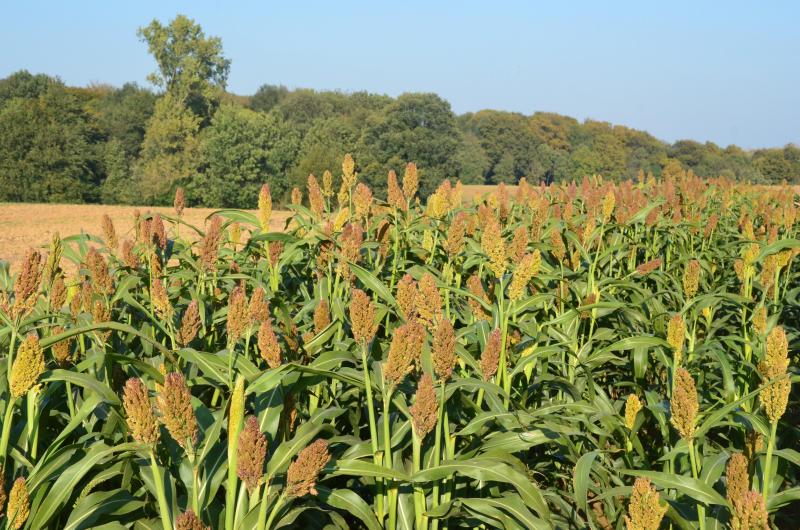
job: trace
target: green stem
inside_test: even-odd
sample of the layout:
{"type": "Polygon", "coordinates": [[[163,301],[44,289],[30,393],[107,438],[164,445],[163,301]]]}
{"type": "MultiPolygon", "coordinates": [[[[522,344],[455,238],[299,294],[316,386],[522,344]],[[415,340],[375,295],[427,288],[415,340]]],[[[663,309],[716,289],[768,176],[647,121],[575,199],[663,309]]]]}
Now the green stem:
{"type": "Polygon", "coordinates": [[[270,513],[269,517],[266,522],[266,526],[259,530],[267,530],[271,529],[278,514],[280,510],[283,506],[285,502],[286,498],[286,494],[284,491],[277,500],[273,508],[270,513]]]}
{"type": "MultiPolygon", "coordinates": [[[[688,446],[693,478],[698,479],[699,477],[699,468],[696,455],[695,453],[694,440],[690,439],[688,442],[688,446]]],[[[698,521],[700,530],[705,530],[705,507],[698,503],[697,508],[698,521]]]]}
{"type": "Polygon", "coordinates": [[[0,470],[3,470],[6,458],[8,445],[10,436],[10,431],[12,426],[14,409],[17,398],[9,397],[6,407],[2,428],[2,435],[0,438],[0,470]]]}
{"type": "MultiPolygon", "coordinates": [[[[413,490],[413,494],[415,510],[415,530],[426,530],[424,514],[425,510],[425,496],[421,485],[415,483],[413,490]]],[[[413,469],[414,473],[418,473],[421,469],[421,447],[422,441],[417,434],[415,429],[412,428],[413,462],[413,469]]]]}
{"type": "Polygon", "coordinates": [[[172,530],[171,515],[169,507],[167,503],[163,481],[156,459],[155,450],[153,447],[150,452],[151,465],[156,488],[159,507],[163,530],[172,530]]]}
{"type": "MultiPolygon", "coordinates": [[[[380,465],[380,461],[378,439],[373,398],[367,353],[367,344],[362,342],[361,349],[363,374],[365,387],[368,412],[368,417],[371,441],[371,445],[373,453],[373,460],[376,465],[380,465]]],[[[383,519],[384,512],[383,493],[383,481],[378,478],[378,495],[376,495],[376,510],[379,520],[383,519]]]]}
{"type": "MultiPolygon", "coordinates": [[[[383,415],[384,458],[385,466],[389,469],[393,469],[393,459],[391,439],[390,410],[392,390],[388,389],[384,394],[383,401],[383,415]]],[[[397,488],[393,481],[387,480],[386,484],[387,492],[387,496],[388,526],[389,530],[395,530],[396,526],[397,508],[397,499],[398,493],[397,488]]]]}
{"type": "Polygon", "coordinates": [[[770,438],[768,444],[765,463],[762,480],[762,493],[766,504],[768,502],[769,488],[772,478],[772,458],[775,447],[776,434],[777,428],[777,422],[771,422],[770,438]]]}
{"type": "MultiPolygon", "coordinates": [[[[445,383],[443,380],[441,384],[439,411],[435,432],[433,460],[433,465],[438,466],[441,461],[441,441],[444,415],[445,401],[445,383]]],[[[432,509],[439,506],[440,481],[436,481],[433,486],[432,499],[432,509]]],[[[431,523],[432,530],[438,530],[439,519],[433,519],[431,523]]]]}

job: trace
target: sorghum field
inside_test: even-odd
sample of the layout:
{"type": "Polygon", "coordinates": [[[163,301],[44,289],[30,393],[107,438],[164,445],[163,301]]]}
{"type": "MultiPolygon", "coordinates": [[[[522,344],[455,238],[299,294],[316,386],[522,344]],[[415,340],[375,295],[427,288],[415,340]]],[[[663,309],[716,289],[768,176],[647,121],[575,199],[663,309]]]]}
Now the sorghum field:
{"type": "Polygon", "coordinates": [[[30,250],[13,278],[6,269],[0,278],[0,391],[2,410],[0,503],[6,529],[204,529],[327,528],[402,529],[510,528],[517,529],[796,528],[800,495],[799,408],[796,336],[800,316],[796,195],[791,189],[765,189],[684,174],[662,181],[647,178],[616,184],[594,177],[567,186],[499,188],[479,202],[462,200],[460,184],[443,183],[435,194],[420,202],[416,166],[387,178],[388,197],[377,197],[359,179],[348,156],[339,176],[309,177],[306,191],[295,190],[286,231],[269,231],[273,200],[264,186],[256,213],[221,209],[197,225],[184,220],[181,191],[172,214],[139,215],[131,238],[122,240],[108,217],[94,236],[55,238],[46,251],[30,250]]]}

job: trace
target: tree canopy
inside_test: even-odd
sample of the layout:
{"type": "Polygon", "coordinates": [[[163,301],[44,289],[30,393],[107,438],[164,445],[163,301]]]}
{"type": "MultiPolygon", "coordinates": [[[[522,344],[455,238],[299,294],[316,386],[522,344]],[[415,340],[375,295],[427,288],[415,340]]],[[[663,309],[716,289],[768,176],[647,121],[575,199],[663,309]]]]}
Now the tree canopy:
{"type": "Polygon", "coordinates": [[[494,110],[455,115],[447,101],[433,93],[408,93],[395,97],[364,92],[322,91],[265,83],[250,97],[225,92],[231,61],[224,56],[221,38],[206,35],[193,19],[180,15],[165,25],[155,20],[137,32],[155,60],[156,69],[148,78],[156,90],[129,83],[117,88],[106,85],[71,87],[54,77],[22,70],[0,80],[0,200],[91,202],[167,202],[178,185],[186,188],[190,204],[232,207],[254,207],[260,185],[268,182],[277,201],[287,201],[293,186],[303,186],[308,175],[338,169],[345,153],[353,153],[359,174],[379,193],[385,186],[389,170],[401,173],[407,162],[415,162],[419,168],[421,196],[430,193],[443,178],[458,179],[467,184],[515,183],[524,176],[530,182],[559,182],[599,173],[609,180],[634,179],[640,171],[656,175],[689,169],[698,175],[767,183],[800,183],[800,148],[794,145],[749,151],[734,145],[725,147],[689,140],[666,143],[641,130],[594,120],[581,121],[555,113],[537,112],[531,115],[494,110]]]}

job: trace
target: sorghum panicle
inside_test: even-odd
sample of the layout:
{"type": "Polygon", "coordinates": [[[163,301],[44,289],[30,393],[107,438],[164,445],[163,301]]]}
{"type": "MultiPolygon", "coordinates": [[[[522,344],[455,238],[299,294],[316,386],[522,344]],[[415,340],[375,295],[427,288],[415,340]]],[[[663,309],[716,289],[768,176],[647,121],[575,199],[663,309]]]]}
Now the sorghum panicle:
{"type": "Polygon", "coordinates": [[[399,307],[401,315],[407,322],[416,316],[416,308],[418,295],[418,287],[417,283],[410,274],[405,274],[398,283],[395,297],[399,307]]]}
{"type": "Polygon", "coordinates": [[[313,319],[315,334],[318,334],[324,330],[331,322],[331,318],[329,305],[327,300],[322,299],[317,305],[314,311],[313,319]]]}
{"type": "Polygon", "coordinates": [[[664,515],[668,508],[666,504],[661,504],[660,496],[656,489],[652,486],[649,479],[643,477],[639,477],[635,480],[625,520],[627,530],[658,530],[664,515]]]}
{"type": "Polygon", "coordinates": [[[694,436],[696,419],[699,411],[699,404],[698,397],[694,380],[687,370],[683,368],[678,368],[675,374],[675,388],[670,402],[671,422],[682,437],[687,440],[691,439],[694,436]]]}
{"type": "Polygon", "coordinates": [[[365,344],[371,341],[377,330],[377,325],[375,322],[375,308],[371,300],[365,292],[357,288],[352,290],[350,309],[351,329],[355,341],[359,343],[365,344]]]}
{"type": "Polygon", "coordinates": [[[175,192],[173,204],[174,210],[177,216],[181,217],[186,205],[185,193],[183,187],[178,187],[175,192]]]}
{"type": "Polygon", "coordinates": [[[192,300],[187,307],[181,320],[181,325],[176,338],[178,343],[182,346],[186,346],[194,340],[201,326],[201,322],[199,310],[199,304],[197,300],[192,300]]]}
{"type": "Polygon", "coordinates": [[[330,460],[330,454],[328,450],[328,443],[322,439],[318,439],[299,453],[298,457],[289,467],[287,474],[286,494],[290,498],[297,498],[308,494],[317,495],[316,484],[322,471],[330,460]]]}
{"type": "Polygon", "coordinates": [[[419,281],[418,290],[418,296],[416,300],[417,317],[431,328],[440,318],[442,313],[442,299],[434,276],[427,271],[419,281]]]}
{"type": "Polygon", "coordinates": [[[734,453],[730,458],[726,467],[727,495],[727,499],[731,505],[735,505],[736,502],[741,500],[749,489],[748,458],[744,454],[740,453],[734,453]]]}
{"type": "Polygon", "coordinates": [[[686,330],[684,318],[677,312],[669,321],[667,331],[667,341],[673,352],[674,364],[677,368],[681,363],[686,330]]]}
{"type": "Polygon", "coordinates": [[[625,408],[625,424],[628,429],[632,430],[634,426],[637,415],[642,408],[642,404],[638,397],[634,394],[630,394],[626,399],[625,408]]]}
{"type": "Polygon", "coordinates": [[[486,382],[497,373],[501,348],[502,336],[500,330],[496,328],[491,333],[487,341],[481,356],[480,362],[483,378],[486,382]]]}
{"type": "Polygon", "coordinates": [[[237,475],[245,484],[249,492],[252,493],[258,485],[263,475],[263,469],[266,455],[267,443],[265,435],[260,431],[258,421],[256,417],[251,415],[245,421],[244,426],[239,435],[237,451],[237,475]]]}
{"type": "Polygon", "coordinates": [[[229,296],[226,328],[228,337],[228,344],[231,345],[237,342],[242,336],[250,320],[248,310],[248,303],[244,288],[240,285],[236,285],[229,296]]]}
{"type": "Polygon", "coordinates": [[[698,260],[692,260],[687,263],[683,277],[683,286],[685,298],[690,299],[696,295],[699,287],[699,280],[701,268],[698,260]]]}
{"type": "Polygon", "coordinates": [[[733,512],[732,510],[730,525],[732,530],[769,530],[769,523],[765,500],[761,493],[752,490],[743,494],[739,500],[734,502],[733,512]]]}
{"type": "Polygon", "coordinates": [[[206,526],[192,510],[188,510],[176,518],[175,525],[176,523],[176,530],[211,530],[210,526],[206,526]]]}
{"type": "Polygon", "coordinates": [[[9,384],[12,397],[17,398],[23,396],[35,386],[40,376],[45,370],[45,362],[43,352],[38,337],[35,333],[31,333],[23,340],[19,346],[14,359],[11,371],[9,384]]]}
{"type": "Polygon", "coordinates": [[[260,190],[258,201],[258,216],[260,227],[263,232],[268,232],[270,227],[270,221],[272,213],[272,199],[270,189],[268,184],[263,184],[260,190]]]}
{"type": "Polygon", "coordinates": [[[268,318],[261,322],[258,333],[258,346],[260,355],[266,362],[269,367],[273,369],[279,367],[282,363],[281,349],[270,319],[268,318]]]}
{"type": "Polygon", "coordinates": [[[148,391],[142,380],[138,378],[129,378],[124,386],[123,403],[126,414],[126,420],[132,437],[139,442],[153,446],[158,442],[160,433],[152,405],[149,398],[148,391]]]}
{"type": "Polygon", "coordinates": [[[432,431],[436,424],[438,416],[438,402],[435,391],[432,376],[426,372],[422,376],[418,385],[414,403],[409,410],[411,417],[414,430],[420,439],[424,439],[426,435],[432,431]]]}
{"type": "Polygon", "coordinates": [[[473,296],[468,299],[468,302],[473,315],[476,320],[490,320],[491,316],[487,313],[482,304],[475,299],[476,298],[487,303],[490,301],[485,291],[480,278],[477,274],[473,274],[467,281],[467,286],[469,291],[473,296]]]}
{"type": "Polygon", "coordinates": [[[419,363],[425,341],[425,332],[423,326],[415,319],[396,328],[392,335],[392,339],[384,368],[384,377],[391,387],[397,386],[412,369],[415,363],[419,363]]]}
{"type": "Polygon", "coordinates": [[[116,249],[118,246],[118,241],[117,236],[113,222],[111,218],[108,214],[104,214],[102,220],[102,229],[107,247],[111,249],[116,249]]]}
{"type": "Polygon", "coordinates": [[[30,501],[28,488],[24,477],[19,477],[14,482],[9,494],[7,510],[6,511],[7,523],[9,527],[18,530],[22,528],[30,515],[30,501]]]}
{"type": "Polygon", "coordinates": [[[431,353],[434,370],[438,380],[445,381],[449,380],[457,361],[456,352],[456,342],[455,331],[452,324],[449,319],[443,318],[439,322],[434,333],[432,350],[431,353]]]}
{"type": "Polygon", "coordinates": [[[162,421],[173,439],[182,447],[187,450],[191,450],[197,442],[198,436],[198,426],[194,411],[191,404],[191,396],[183,375],[177,372],[172,372],[165,376],[163,388],[157,397],[157,402],[162,421]]]}
{"type": "Polygon", "coordinates": [[[408,163],[406,166],[403,178],[403,193],[407,201],[412,201],[418,189],[419,181],[416,164],[412,163],[408,163]]]}

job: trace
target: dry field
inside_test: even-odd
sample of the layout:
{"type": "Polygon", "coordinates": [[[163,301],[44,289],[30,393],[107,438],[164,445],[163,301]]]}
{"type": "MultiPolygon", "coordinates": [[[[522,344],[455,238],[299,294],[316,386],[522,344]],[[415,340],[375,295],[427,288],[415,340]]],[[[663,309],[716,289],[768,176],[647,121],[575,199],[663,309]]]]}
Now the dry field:
{"type": "MultiPolygon", "coordinates": [[[[146,207],[88,204],[80,205],[58,204],[23,204],[1,203],[0,208],[0,261],[9,261],[13,271],[29,247],[46,246],[56,231],[63,237],[83,233],[101,234],[101,219],[104,214],[110,215],[121,239],[133,237],[133,215],[135,210],[172,215],[175,211],[170,207],[146,207]]],[[[206,218],[216,210],[208,208],[187,208],[183,215],[185,221],[198,227],[203,226],[206,218]]],[[[272,218],[273,230],[281,230],[287,216],[287,212],[276,212],[272,218]]]]}

